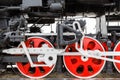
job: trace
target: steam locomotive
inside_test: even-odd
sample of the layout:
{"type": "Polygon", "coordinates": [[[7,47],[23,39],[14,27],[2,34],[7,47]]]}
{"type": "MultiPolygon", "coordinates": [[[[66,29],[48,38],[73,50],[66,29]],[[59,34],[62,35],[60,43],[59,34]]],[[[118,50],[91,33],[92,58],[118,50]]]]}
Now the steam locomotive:
{"type": "Polygon", "coordinates": [[[94,77],[100,73],[103,69],[105,67],[105,63],[107,64],[106,66],[110,65],[111,67],[107,67],[111,69],[112,66],[105,61],[108,61],[113,62],[116,70],[120,72],[120,48],[119,36],[120,30],[119,26],[112,26],[106,25],[106,21],[108,23],[111,21],[119,21],[120,19],[119,15],[120,9],[120,1],[118,0],[0,0],[0,71],[6,69],[8,65],[16,65],[18,70],[20,71],[20,73],[27,77],[32,78],[41,78],[45,77],[52,72],[55,67],[59,69],[58,67],[64,66],[72,75],[78,78],[89,78],[94,77]],[[67,17],[71,16],[75,16],[79,14],[83,17],[90,17],[92,14],[97,21],[97,27],[96,25],[97,30],[96,34],[86,34],[84,33],[86,22],[83,20],[77,20],[73,18],[70,19],[67,17]],[[41,28],[45,26],[47,24],[52,24],[56,22],[57,21],[58,22],[56,25],[56,32],[51,31],[50,33],[42,33],[41,28]],[[57,58],[59,58],[58,62],[57,58]],[[63,58],[63,60],[60,59],[63,58]],[[61,63],[63,62],[64,64],[61,63]],[[58,64],[60,65],[55,65],[58,64]]]}

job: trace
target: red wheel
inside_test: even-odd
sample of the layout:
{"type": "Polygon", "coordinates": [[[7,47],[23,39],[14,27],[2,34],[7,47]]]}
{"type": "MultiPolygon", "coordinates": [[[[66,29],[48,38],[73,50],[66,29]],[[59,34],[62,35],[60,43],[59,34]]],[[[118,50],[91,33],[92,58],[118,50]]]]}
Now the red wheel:
{"type": "MultiPolygon", "coordinates": [[[[93,58],[89,58],[84,56],[64,56],[63,59],[65,65],[68,71],[74,76],[80,78],[90,78],[95,76],[100,73],[103,68],[105,64],[105,61],[103,60],[93,58]]],[[[104,49],[100,43],[96,40],[92,38],[88,37],[85,37],[83,43],[83,49],[86,50],[97,50],[104,51],[104,49]]],[[[77,52],[77,50],[75,48],[75,44],[70,44],[72,45],[68,45],[66,48],[66,52],[77,52]]]]}
{"type": "MultiPolygon", "coordinates": [[[[54,65],[51,67],[31,67],[29,62],[25,63],[21,62],[17,62],[16,64],[19,71],[25,76],[31,78],[41,78],[47,76],[50,72],[51,74],[51,72],[54,68],[55,65],[54,65]]],[[[36,47],[34,48],[43,47],[41,46],[45,44],[48,45],[48,47],[53,47],[51,43],[45,39],[41,38],[30,38],[26,41],[25,42],[26,46],[29,47],[36,47]]],[[[43,62],[35,62],[35,64],[46,64],[43,62]]]]}
{"type": "MultiPolygon", "coordinates": [[[[114,65],[117,71],[120,73],[120,63],[113,62],[114,65]]],[[[120,42],[119,42],[114,49],[114,52],[119,51],[120,51],[120,42]]],[[[116,60],[120,60],[120,56],[113,56],[113,59],[116,60]]]]}

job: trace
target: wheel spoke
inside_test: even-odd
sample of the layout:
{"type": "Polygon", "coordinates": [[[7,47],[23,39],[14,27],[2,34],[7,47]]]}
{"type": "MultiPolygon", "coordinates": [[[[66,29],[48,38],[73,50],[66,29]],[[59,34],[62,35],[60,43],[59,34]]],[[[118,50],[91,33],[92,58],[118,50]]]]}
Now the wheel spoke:
{"type": "Polygon", "coordinates": [[[98,50],[103,51],[103,50],[100,45],[96,43],[95,48],[94,46],[93,50],[98,50]]]}
{"type": "Polygon", "coordinates": [[[23,65],[23,68],[28,72],[30,68],[30,63],[26,63],[28,64],[23,65]]]}
{"type": "Polygon", "coordinates": [[[88,47],[89,41],[83,41],[83,47],[84,45],[83,49],[85,50],[88,50],[88,47]]]}
{"type": "Polygon", "coordinates": [[[93,73],[97,72],[100,68],[101,70],[101,66],[97,65],[93,64],[95,65],[91,65],[89,66],[93,69],[93,73]]]}
{"type": "Polygon", "coordinates": [[[84,65],[84,69],[82,74],[84,75],[88,74],[88,69],[86,65],[84,65]]]}
{"type": "Polygon", "coordinates": [[[34,76],[41,76],[43,74],[40,72],[40,68],[39,67],[35,67],[35,71],[34,76]]]}

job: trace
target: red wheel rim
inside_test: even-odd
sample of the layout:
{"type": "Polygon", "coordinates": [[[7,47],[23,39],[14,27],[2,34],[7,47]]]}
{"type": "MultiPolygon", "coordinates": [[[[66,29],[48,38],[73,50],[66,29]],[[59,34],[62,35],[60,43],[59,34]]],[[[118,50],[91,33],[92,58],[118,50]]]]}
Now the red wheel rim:
{"type": "MultiPolygon", "coordinates": [[[[113,62],[114,65],[117,71],[120,73],[120,63],[113,62]]],[[[119,42],[114,49],[114,52],[119,51],[120,51],[120,42],[119,42]]],[[[116,60],[120,60],[120,56],[113,56],[113,59],[116,60]]]]}
{"type": "MultiPolygon", "coordinates": [[[[35,67],[33,68],[31,67],[29,62],[27,63],[17,62],[16,64],[19,71],[25,76],[31,78],[41,78],[47,76],[50,72],[51,74],[51,72],[54,68],[55,65],[54,65],[51,67],[35,67]]],[[[36,48],[40,47],[44,44],[47,44],[49,48],[50,47],[53,47],[51,43],[45,39],[41,38],[30,38],[26,41],[25,42],[26,46],[29,47],[36,47],[36,48]]],[[[35,64],[46,64],[43,62],[35,62],[35,64]]]]}
{"type": "MultiPolygon", "coordinates": [[[[93,58],[89,58],[81,56],[64,56],[63,59],[65,65],[68,71],[74,76],[80,78],[90,78],[95,76],[100,73],[103,68],[105,64],[105,61],[103,60],[93,58]]],[[[100,43],[96,40],[92,38],[88,37],[85,37],[83,43],[83,49],[86,50],[97,50],[104,51],[104,49],[100,43]]],[[[72,45],[68,45],[66,48],[66,52],[77,52],[77,50],[75,48],[75,44],[70,44],[72,45]]]]}

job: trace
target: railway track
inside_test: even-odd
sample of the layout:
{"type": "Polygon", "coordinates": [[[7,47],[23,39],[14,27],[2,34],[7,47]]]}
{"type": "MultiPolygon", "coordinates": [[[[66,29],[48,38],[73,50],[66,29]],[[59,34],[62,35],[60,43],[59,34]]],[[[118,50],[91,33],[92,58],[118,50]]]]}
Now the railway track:
{"type": "MultiPolygon", "coordinates": [[[[4,80],[9,79],[7,80],[12,79],[22,80],[21,79],[21,78],[27,80],[25,79],[29,80],[29,78],[27,78],[24,76],[20,74],[20,73],[16,68],[13,70],[17,71],[15,72],[10,68],[9,68],[4,72],[0,73],[0,80],[4,80]]],[[[44,78],[38,80],[45,80],[43,79],[48,80],[54,80],[52,79],[56,80],[57,78],[61,80],[64,78],[66,79],[64,80],[68,79],[66,80],[75,80],[73,79],[77,80],[77,78],[76,78],[66,71],[64,72],[58,73],[60,72],[53,71],[53,72],[44,78]]],[[[103,72],[100,73],[100,74],[93,78],[91,79],[100,80],[98,79],[102,80],[100,79],[106,79],[107,77],[107,80],[111,79],[109,80],[113,79],[114,80],[119,80],[120,78],[120,74],[115,71],[115,72],[111,74],[103,72]]]]}

